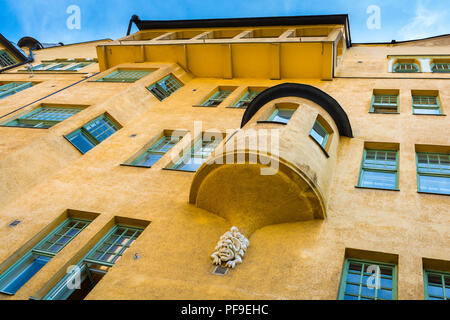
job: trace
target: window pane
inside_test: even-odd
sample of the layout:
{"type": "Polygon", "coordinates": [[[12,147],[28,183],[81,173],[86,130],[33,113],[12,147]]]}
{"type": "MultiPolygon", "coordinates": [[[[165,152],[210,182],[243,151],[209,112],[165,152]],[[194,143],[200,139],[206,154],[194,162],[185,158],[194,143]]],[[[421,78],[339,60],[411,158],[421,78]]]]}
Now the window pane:
{"type": "Polygon", "coordinates": [[[392,291],[390,290],[378,290],[377,294],[379,299],[393,300],[392,299],[392,291]]]}
{"type": "Polygon", "coordinates": [[[146,76],[152,72],[153,71],[133,70],[118,70],[114,72],[98,80],[98,81],[109,82],[134,82],[146,76]]]}
{"type": "Polygon", "coordinates": [[[90,150],[96,145],[88,139],[82,132],[81,130],[80,130],[75,133],[71,135],[68,139],[72,144],[78,148],[80,152],[84,154],[90,150]]]}
{"type": "Polygon", "coordinates": [[[439,108],[422,108],[414,107],[414,111],[413,109],[414,114],[441,114],[441,112],[439,108]]]}
{"type": "Polygon", "coordinates": [[[206,160],[206,158],[197,158],[189,157],[185,160],[184,160],[174,167],[174,169],[181,170],[196,172],[200,167],[206,160]]]}
{"type": "Polygon", "coordinates": [[[247,108],[249,104],[253,101],[260,92],[261,91],[250,91],[244,95],[234,106],[236,108],[247,108]]]}
{"type": "Polygon", "coordinates": [[[26,283],[52,258],[44,256],[35,254],[31,254],[29,257],[14,265],[8,270],[9,272],[7,276],[1,280],[0,285],[1,291],[8,294],[14,294],[26,283]]]}
{"type": "Polygon", "coordinates": [[[444,293],[443,288],[442,286],[437,287],[439,286],[428,285],[428,295],[431,295],[437,297],[444,297],[444,293]]]}
{"type": "Polygon", "coordinates": [[[106,116],[102,116],[92,121],[83,127],[94,137],[94,138],[100,142],[101,142],[107,138],[118,130],[117,126],[110,121],[106,116]]]}
{"type": "Polygon", "coordinates": [[[394,268],[383,264],[383,265],[372,262],[359,262],[350,260],[346,263],[347,267],[347,276],[341,280],[341,289],[343,284],[345,285],[344,292],[340,292],[340,299],[347,299],[350,294],[355,296],[361,300],[386,299],[393,299],[392,286],[394,268]],[[376,285],[377,281],[374,277],[375,273],[369,271],[370,266],[378,266],[380,271],[380,287],[370,287],[370,285],[376,285]]]}
{"type": "Polygon", "coordinates": [[[233,91],[219,91],[216,93],[209,99],[202,105],[204,106],[216,106],[223,102],[232,92],[233,91]]]}
{"type": "Polygon", "coordinates": [[[62,121],[71,117],[82,110],[81,108],[75,108],[53,107],[40,107],[32,111],[15,119],[7,124],[7,126],[34,127],[49,128],[62,121]]]}
{"type": "Polygon", "coordinates": [[[161,159],[163,155],[159,154],[149,153],[145,153],[137,159],[133,162],[132,161],[132,165],[148,167],[150,167],[152,166],[161,159]]]}
{"type": "Polygon", "coordinates": [[[371,171],[363,170],[361,180],[361,186],[364,187],[378,188],[387,189],[396,189],[396,173],[384,172],[371,171]]]}
{"type": "Polygon", "coordinates": [[[346,294],[350,294],[359,295],[359,290],[360,286],[359,285],[347,284],[345,291],[346,294]]]}
{"type": "Polygon", "coordinates": [[[182,136],[165,136],[158,141],[134,161],[130,164],[132,165],[148,167],[152,166],[164,156],[164,154],[171,150],[182,138],[182,136]]]}
{"type": "Polygon", "coordinates": [[[86,258],[92,260],[94,260],[101,264],[102,263],[108,263],[113,264],[121,257],[123,253],[134,241],[142,232],[142,230],[138,229],[122,227],[116,227],[115,231],[109,236],[101,240],[96,249],[88,254],[86,258]]]}
{"type": "Polygon", "coordinates": [[[327,142],[328,132],[316,121],[310,134],[320,145],[325,146],[326,142],[327,142]]]}
{"type": "Polygon", "coordinates": [[[279,109],[277,108],[272,115],[268,120],[269,121],[285,123],[287,124],[295,111],[296,110],[290,109],[279,109]]]}
{"type": "Polygon", "coordinates": [[[29,82],[11,82],[11,83],[0,85],[0,99],[5,98],[16,93],[33,86],[33,83],[29,82]]]}
{"type": "Polygon", "coordinates": [[[450,176],[437,176],[423,175],[419,175],[419,191],[424,192],[444,194],[450,194],[450,176]]]}
{"type": "Polygon", "coordinates": [[[170,96],[173,93],[182,87],[182,84],[176,79],[171,75],[170,75],[165,78],[159,81],[155,84],[153,85],[148,88],[159,100],[163,100],[170,96]]]}
{"type": "Polygon", "coordinates": [[[11,66],[19,62],[11,55],[5,50],[0,50],[0,66],[2,67],[6,67],[11,66]]]}

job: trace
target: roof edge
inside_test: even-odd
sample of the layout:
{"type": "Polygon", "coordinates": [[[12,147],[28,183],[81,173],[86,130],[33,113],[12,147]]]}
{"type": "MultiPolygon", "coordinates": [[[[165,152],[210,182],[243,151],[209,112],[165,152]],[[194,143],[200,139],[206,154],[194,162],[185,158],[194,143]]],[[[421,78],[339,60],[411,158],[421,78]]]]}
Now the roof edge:
{"type": "Polygon", "coordinates": [[[419,41],[430,40],[439,38],[446,37],[450,36],[450,34],[442,34],[440,35],[423,38],[417,39],[405,40],[399,41],[393,40],[390,42],[378,42],[358,43],[352,43],[355,45],[374,45],[381,44],[379,45],[399,44],[411,42],[415,42],[419,41]]]}
{"type": "Polygon", "coordinates": [[[179,20],[142,20],[136,15],[132,16],[128,29],[128,35],[131,29],[131,24],[134,23],[140,31],[154,29],[192,28],[236,27],[246,27],[269,26],[294,25],[309,25],[332,24],[343,24],[345,27],[347,42],[347,46],[351,47],[351,39],[348,14],[335,14],[333,15],[317,15],[295,16],[258,17],[236,18],[201,19],[179,20]]]}

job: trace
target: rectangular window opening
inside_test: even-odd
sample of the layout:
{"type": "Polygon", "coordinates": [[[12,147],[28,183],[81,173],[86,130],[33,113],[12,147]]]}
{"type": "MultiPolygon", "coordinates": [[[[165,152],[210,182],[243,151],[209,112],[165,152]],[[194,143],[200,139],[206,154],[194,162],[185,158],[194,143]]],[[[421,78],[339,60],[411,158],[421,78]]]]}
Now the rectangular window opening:
{"type": "Polygon", "coordinates": [[[412,100],[413,114],[429,115],[432,114],[436,115],[437,114],[442,114],[438,96],[436,95],[421,95],[413,94],[412,96],[412,100]]]}
{"type": "Polygon", "coordinates": [[[248,92],[244,94],[240,100],[232,106],[235,108],[246,109],[250,104],[262,91],[263,90],[248,90],[248,92]]]}
{"type": "Polygon", "coordinates": [[[4,84],[0,84],[0,99],[2,99],[24,90],[33,86],[33,82],[11,82],[4,84]]]}
{"type": "Polygon", "coordinates": [[[46,300],[81,300],[85,298],[108,271],[121,257],[124,253],[136,240],[142,233],[144,229],[124,225],[116,224],[76,265],[72,272],[64,276],[43,299],[46,300]],[[81,281],[81,288],[74,288],[67,285],[72,282],[75,277],[80,277],[81,281]]]}
{"type": "Polygon", "coordinates": [[[169,75],[156,83],[147,88],[157,98],[161,101],[165,100],[167,98],[172,94],[183,86],[181,82],[176,79],[173,75],[169,75]]]}
{"type": "Polygon", "coordinates": [[[270,122],[287,124],[297,109],[292,108],[276,107],[272,114],[268,117],[266,121],[270,122]]]}
{"type": "MultiPolygon", "coordinates": [[[[218,134],[214,134],[210,136],[203,134],[202,138],[195,142],[193,147],[189,151],[182,155],[181,159],[172,166],[171,165],[170,169],[183,171],[196,172],[200,167],[217,147],[223,139],[216,139],[218,134]]],[[[223,138],[221,134],[219,135],[223,138]]]]}
{"type": "Polygon", "coordinates": [[[104,114],[99,117],[93,120],[74,132],[65,137],[66,139],[74,145],[80,152],[84,154],[106,139],[120,129],[120,127],[109,115],[104,114]]]}
{"type": "Polygon", "coordinates": [[[450,300],[450,273],[447,272],[424,269],[424,278],[425,300],[450,300]]]}
{"type": "Polygon", "coordinates": [[[81,107],[58,107],[43,105],[25,114],[18,117],[13,120],[6,123],[5,126],[15,127],[34,128],[42,128],[46,129],[50,128],[59,123],[73,116],[84,109],[81,107]]]}
{"type": "Polygon", "coordinates": [[[347,258],[345,261],[341,282],[339,294],[339,300],[393,300],[397,299],[397,265],[384,263],[353,259],[347,258]]]}
{"type": "Polygon", "coordinates": [[[3,67],[8,67],[14,65],[18,63],[17,59],[10,54],[5,50],[0,50],[0,66],[3,67]]]}
{"type": "Polygon", "coordinates": [[[416,154],[417,164],[417,172],[418,192],[433,193],[446,195],[450,195],[450,154],[423,152],[419,152],[416,154]]]}
{"type": "Polygon", "coordinates": [[[398,113],[398,95],[388,95],[374,94],[371,106],[371,110],[369,110],[373,113],[398,113]]]}
{"type": "Polygon", "coordinates": [[[234,90],[234,88],[219,88],[219,90],[215,93],[200,106],[204,107],[216,107],[222,103],[234,90]]]}
{"type": "Polygon", "coordinates": [[[148,70],[125,70],[119,69],[97,80],[99,82],[115,82],[132,83],[137,81],[153,72],[154,71],[148,70]]]}
{"type": "Polygon", "coordinates": [[[139,153],[140,155],[132,161],[128,161],[124,164],[127,165],[140,167],[151,168],[155,164],[167,153],[185,136],[185,132],[180,134],[170,133],[167,132],[161,137],[150,147],[139,153]]]}
{"type": "Polygon", "coordinates": [[[380,189],[397,190],[398,188],[398,151],[392,150],[364,149],[364,152],[359,181],[358,186],[360,187],[380,189]]]}
{"type": "Polygon", "coordinates": [[[41,269],[59,252],[79,234],[83,230],[91,223],[91,220],[87,220],[69,217],[42,240],[4,272],[0,276],[0,292],[10,295],[13,295],[24,285],[41,269]]]}

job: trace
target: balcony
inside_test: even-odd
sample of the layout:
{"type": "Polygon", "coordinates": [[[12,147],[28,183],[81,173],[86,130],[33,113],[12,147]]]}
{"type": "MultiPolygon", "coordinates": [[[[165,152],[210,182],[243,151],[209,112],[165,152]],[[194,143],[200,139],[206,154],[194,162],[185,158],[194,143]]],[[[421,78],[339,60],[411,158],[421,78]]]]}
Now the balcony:
{"type": "Polygon", "coordinates": [[[333,98],[316,88],[299,84],[283,84],[265,90],[253,100],[244,115],[241,129],[224,143],[198,170],[191,185],[190,196],[190,203],[221,216],[247,234],[268,225],[327,218],[327,202],[340,139],[352,137],[352,130],[345,112],[333,98]],[[262,121],[279,105],[295,107],[295,111],[287,123],[271,121],[262,121]],[[327,123],[327,127],[331,131],[327,143],[322,146],[311,136],[311,131],[317,119],[327,123]],[[252,143],[256,135],[258,143],[252,143]]]}

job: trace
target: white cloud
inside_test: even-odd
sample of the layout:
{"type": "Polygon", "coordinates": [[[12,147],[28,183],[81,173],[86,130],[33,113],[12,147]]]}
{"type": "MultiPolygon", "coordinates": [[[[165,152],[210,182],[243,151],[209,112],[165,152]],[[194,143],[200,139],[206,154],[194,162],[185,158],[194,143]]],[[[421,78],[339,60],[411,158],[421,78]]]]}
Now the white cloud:
{"type": "Polygon", "coordinates": [[[407,24],[398,31],[401,40],[409,40],[429,37],[448,33],[449,25],[447,18],[448,11],[437,8],[433,9],[428,9],[428,7],[433,8],[429,5],[429,0],[425,4],[421,1],[419,1],[416,8],[415,15],[408,24],[407,24]]]}

